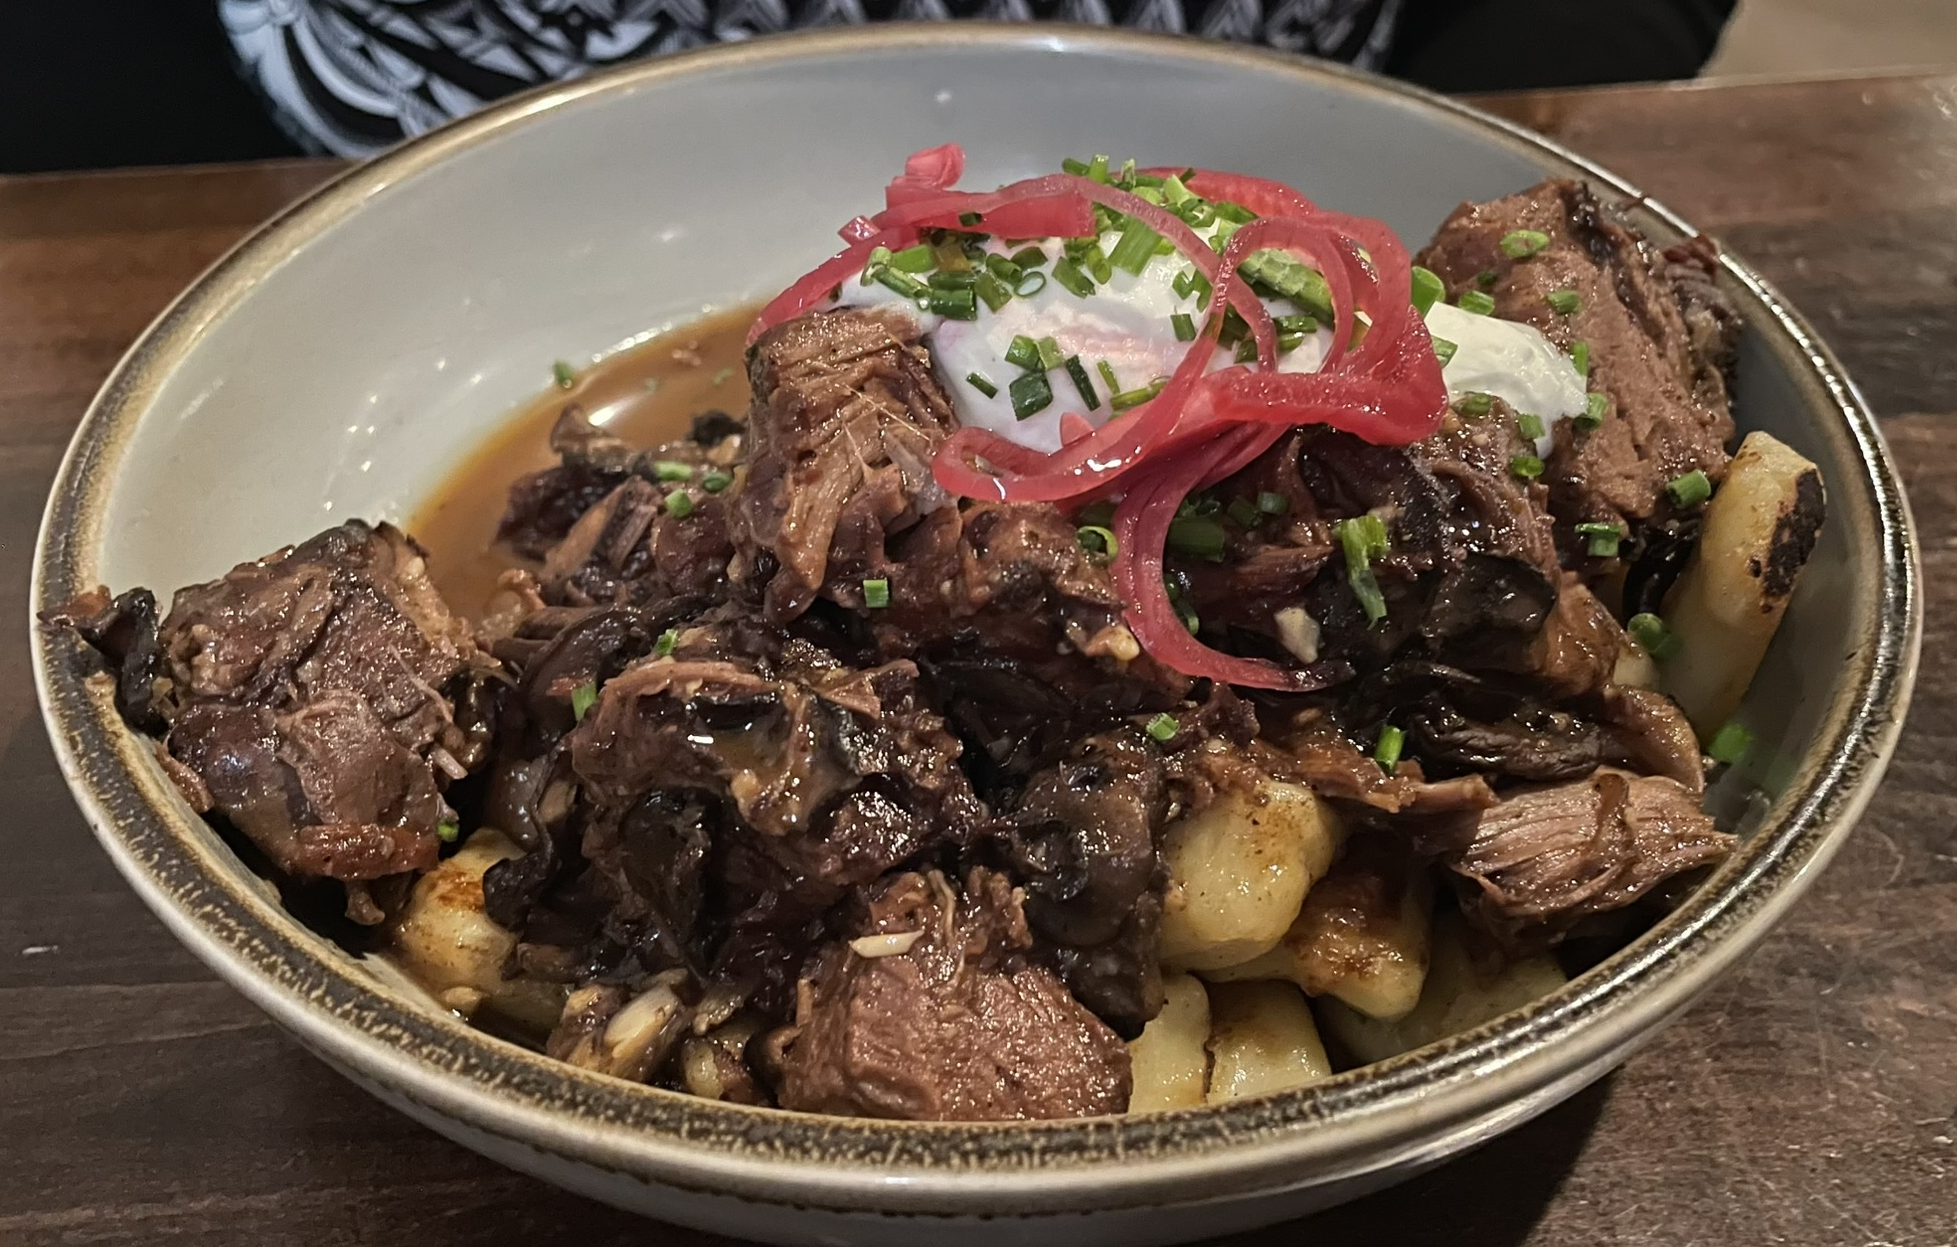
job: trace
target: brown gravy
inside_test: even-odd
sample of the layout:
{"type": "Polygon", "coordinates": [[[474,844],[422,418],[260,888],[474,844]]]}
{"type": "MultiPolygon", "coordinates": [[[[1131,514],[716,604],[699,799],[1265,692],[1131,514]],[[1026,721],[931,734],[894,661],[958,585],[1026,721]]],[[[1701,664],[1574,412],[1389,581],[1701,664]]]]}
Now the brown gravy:
{"type": "Polygon", "coordinates": [[[405,528],[430,554],[432,578],[452,608],[468,619],[480,618],[501,574],[519,561],[494,541],[512,482],[556,462],[548,447],[549,432],[566,405],[578,404],[598,423],[634,445],[653,446],[685,436],[694,415],[714,408],[741,416],[749,406],[749,388],[743,364],[745,334],[758,309],[744,306],[715,314],[620,352],[578,374],[571,388],[554,388],[515,411],[475,453],[438,485],[413,512],[405,528]]]}

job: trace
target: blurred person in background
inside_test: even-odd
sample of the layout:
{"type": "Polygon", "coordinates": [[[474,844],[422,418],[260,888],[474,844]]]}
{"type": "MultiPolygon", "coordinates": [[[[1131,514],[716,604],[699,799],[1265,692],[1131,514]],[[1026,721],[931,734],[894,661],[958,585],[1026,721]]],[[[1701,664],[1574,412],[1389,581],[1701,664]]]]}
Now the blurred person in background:
{"type": "Polygon", "coordinates": [[[642,57],[787,30],[888,20],[1062,21],[1126,27],[1268,46],[1349,63],[1445,91],[1487,91],[1691,77],[1708,61],[1738,0],[89,0],[13,0],[0,8],[0,172],[228,160],[306,153],[363,157],[511,93],[642,57]]]}

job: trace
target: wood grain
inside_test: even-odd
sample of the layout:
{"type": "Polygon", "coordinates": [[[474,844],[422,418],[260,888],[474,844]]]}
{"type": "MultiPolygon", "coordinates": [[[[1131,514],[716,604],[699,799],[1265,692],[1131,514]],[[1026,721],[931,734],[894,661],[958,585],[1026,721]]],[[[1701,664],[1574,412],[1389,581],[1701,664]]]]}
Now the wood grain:
{"type": "MultiPolygon", "coordinates": [[[[1539,94],[1485,101],[1616,169],[1748,255],[1818,323],[1883,415],[1921,526],[1929,607],[1922,676],[1901,751],[1860,830],[1796,912],[1747,965],[1613,1077],[1535,1122],[1411,1184],[1307,1221],[1231,1239],[1241,1246],[1308,1242],[1433,1247],[1780,1244],[1945,1247],[1957,1239],[1957,659],[1957,351],[1957,78],[1897,79],[1539,94]]],[[[92,843],[58,775],[33,707],[22,631],[0,632],[0,831],[7,849],[0,887],[0,1242],[12,1244],[577,1244],[714,1243],[708,1236],[651,1225],[494,1167],[379,1106],[301,1051],[190,958],[145,912],[92,843]]],[[[332,166],[291,163],[256,167],[0,180],[0,618],[20,621],[37,512],[71,427],[115,357],[179,288],[248,228],[326,175],[332,166]]]]}

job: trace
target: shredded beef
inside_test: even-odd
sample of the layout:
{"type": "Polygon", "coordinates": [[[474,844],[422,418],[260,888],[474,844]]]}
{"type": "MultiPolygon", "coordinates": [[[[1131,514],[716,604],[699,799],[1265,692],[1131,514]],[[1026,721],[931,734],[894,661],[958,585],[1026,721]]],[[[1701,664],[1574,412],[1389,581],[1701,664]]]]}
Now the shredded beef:
{"type": "Polygon", "coordinates": [[[1665,513],[1664,486],[1671,479],[1697,468],[1717,482],[1723,474],[1733,431],[1723,371],[1730,364],[1737,317],[1711,280],[1708,243],[1663,256],[1581,183],[1553,179],[1527,191],[1485,204],[1463,204],[1446,222],[1417,260],[1444,279],[1451,299],[1468,290],[1486,289],[1496,302],[1496,315],[1534,325],[1564,351],[1580,340],[1589,343],[1591,388],[1609,395],[1612,411],[1600,429],[1580,434],[1569,420],[1557,423],[1546,475],[1556,518],[1569,523],[1642,521],[1665,513]],[[1551,240],[1542,252],[1518,259],[1502,250],[1502,240],[1516,230],[1538,230],[1551,240]],[[1582,301],[1575,314],[1561,315],[1549,303],[1550,294],[1571,291],[1582,301]]]}
{"type": "Polygon", "coordinates": [[[1629,906],[1675,875],[1722,860],[1732,849],[1734,838],[1718,831],[1700,809],[1698,792],[1672,779],[1602,768],[1584,780],[1516,792],[1482,813],[1469,841],[1443,855],[1443,864],[1471,884],[1463,906],[1471,921],[1511,945],[1550,938],[1589,916],[1629,906]]]}
{"type": "MultiPolygon", "coordinates": [[[[749,420],[750,470],[739,508],[745,547],[772,555],[764,598],[768,617],[779,625],[804,612],[823,590],[832,558],[861,567],[879,563],[883,541],[954,501],[930,477],[931,456],[956,425],[952,409],[934,375],[915,320],[898,312],[841,311],[794,318],[765,334],[752,348],[749,370],[754,400],[749,420]]],[[[750,558],[746,574],[760,576],[762,561],[750,558]]],[[[861,605],[860,584],[853,604],[861,605]]]]}
{"type": "Polygon", "coordinates": [[[1128,1053],[1118,1036],[1077,1002],[1058,979],[1029,959],[1034,943],[1016,893],[1004,876],[974,869],[958,895],[941,874],[900,874],[879,885],[850,929],[857,942],[833,944],[823,952],[803,990],[793,1026],[775,1038],[782,1076],[780,1101],[787,1109],[913,1120],[995,1120],[1078,1117],[1121,1112],[1131,1092],[1128,1053]]]}

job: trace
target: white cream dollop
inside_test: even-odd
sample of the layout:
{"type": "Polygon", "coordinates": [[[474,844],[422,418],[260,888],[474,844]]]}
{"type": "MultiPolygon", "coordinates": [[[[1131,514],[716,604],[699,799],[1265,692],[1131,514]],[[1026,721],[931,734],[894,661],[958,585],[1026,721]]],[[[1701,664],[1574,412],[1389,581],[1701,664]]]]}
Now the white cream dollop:
{"type": "Polygon", "coordinates": [[[1536,440],[1538,455],[1547,455],[1552,445],[1551,431],[1555,422],[1584,412],[1587,403],[1586,382],[1569,357],[1558,350],[1533,326],[1473,313],[1445,303],[1436,303],[1425,316],[1426,323],[1433,336],[1453,342],[1457,351],[1442,371],[1450,400],[1475,392],[1501,397],[1517,414],[1534,414],[1543,421],[1544,435],[1536,440]]]}
{"type": "MultiPolygon", "coordinates": [[[[911,300],[877,282],[864,286],[858,278],[843,282],[839,305],[901,307],[917,318],[930,338],[933,358],[962,424],[986,429],[1032,449],[1049,453],[1061,447],[1060,421],[1063,413],[1074,412],[1097,428],[1113,416],[1106,385],[1097,365],[1106,361],[1123,390],[1141,389],[1157,378],[1171,375],[1190,347],[1176,338],[1172,316],[1184,312],[1199,330],[1207,317],[1194,294],[1178,295],[1173,282],[1192,267],[1179,256],[1157,256],[1137,275],[1119,269],[1088,298],[1078,297],[1052,278],[1052,263],[1041,269],[1046,284],[1034,294],[1010,300],[995,313],[981,304],[976,321],[950,320],[919,310],[911,300]],[[1008,388],[1020,370],[1005,361],[1005,353],[1016,336],[1054,338],[1064,356],[1080,356],[1099,406],[1090,412],[1065,368],[1048,371],[1054,402],[1023,421],[1015,418],[1008,388]],[[974,372],[998,389],[991,398],[968,382],[974,372]]],[[[1279,358],[1281,372],[1316,372],[1329,349],[1330,330],[1322,329],[1279,358]]],[[[1062,239],[1046,239],[1038,243],[1052,262],[1064,255],[1062,239]]],[[[1208,371],[1232,365],[1233,352],[1219,348],[1208,371]]],[[[1296,312],[1288,304],[1266,300],[1275,316],[1296,312]]],[[[1118,235],[1110,231],[1100,239],[1104,250],[1111,250],[1118,235]]],[[[1008,253],[995,241],[987,242],[989,252],[1008,253]]]]}

